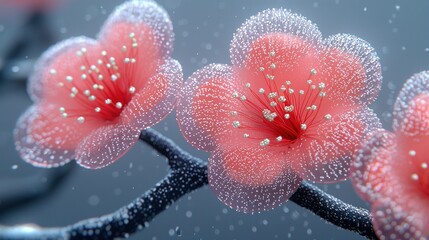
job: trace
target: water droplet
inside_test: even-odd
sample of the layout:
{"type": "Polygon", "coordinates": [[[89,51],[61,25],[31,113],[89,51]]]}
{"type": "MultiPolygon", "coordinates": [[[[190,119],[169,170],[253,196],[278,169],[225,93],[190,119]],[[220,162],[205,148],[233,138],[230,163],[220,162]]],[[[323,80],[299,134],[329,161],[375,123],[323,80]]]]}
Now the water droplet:
{"type": "Polygon", "coordinates": [[[18,167],[18,165],[14,164],[16,165],[12,165],[11,169],[14,170],[16,170],[18,167]]]}

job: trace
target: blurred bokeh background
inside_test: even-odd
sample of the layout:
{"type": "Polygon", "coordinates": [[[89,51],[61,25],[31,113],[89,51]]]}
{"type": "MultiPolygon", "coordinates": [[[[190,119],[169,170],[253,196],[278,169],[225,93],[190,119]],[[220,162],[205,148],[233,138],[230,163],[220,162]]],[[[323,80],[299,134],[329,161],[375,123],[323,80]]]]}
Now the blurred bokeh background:
{"type": "MultiPolygon", "coordinates": [[[[303,15],[317,24],[325,37],[337,33],[349,33],[367,40],[378,52],[383,69],[383,87],[379,98],[372,106],[383,122],[384,127],[390,129],[392,105],[398,92],[405,80],[415,73],[429,69],[429,1],[388,0],[370,1],[333,0],[313,1],[291,0],[158,0],[159,4],[167,10],[172,20],[176,37],[173,57],[181,62],[186,77],[199,68],[209,63],[229,63],[229,44],[235,31],[247,18],[267,8],[286,8],[303,15]]],[[[5,6],[5,0],[0,0],[0,207],[5,196],[25,194],[34,190],[34,185],[44,185],[51,170],[36,168],[22,161],[15,150],[12,132],[18,117],[31,103],[25,89],[25,77],[33,62],[50,44],[76,35],[96,36],[103,22],[114,7],[122,2],[118,0],[66,0],[56,6],[47,8],[10,8],[5,6]],[[34,10],[42,9],[44,13],[35,14],[34,10]]],[[[156,184],[168,171],[166,160],[144,144],[140,142],[117,163],[99,170],[89,170],[76,166],[58,189],[44,198],[30,202],[19,208],[0,213],[0,224],[9,225],[27,223],[34,223],[45,227],[67,225],[79,220],[109,213],[130,202],[156,184]]],[[[219,202],[209,188],[205,187],[184,197],[150,223],[149,227],[131,237],[131,239],[205,239],[362,239],[356,234],[339,229],[290,202],[271,211],[252,215],[237,213],[219,202]]],[[[155,128],[195,155],[206,159],[208,154],[193,149],[179,133],[173,113],[155,128]]],[[[329,193],[351,204],[367,208],[367,204],[360,200],[348,182],[320,186],[329,193]]]]}

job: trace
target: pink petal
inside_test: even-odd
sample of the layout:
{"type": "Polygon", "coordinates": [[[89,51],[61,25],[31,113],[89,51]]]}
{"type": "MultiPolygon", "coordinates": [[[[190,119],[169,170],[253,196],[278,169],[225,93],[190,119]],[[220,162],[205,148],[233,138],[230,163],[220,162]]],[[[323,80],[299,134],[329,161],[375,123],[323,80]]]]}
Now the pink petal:
{"type": "Polygon", "coordinates": [[[362,198],[370,202],[376,201],[376,200],[389,195],[389,192],[392,192],[392,181],[397,176],[393,176],[390,162],[394,161],[393,156],[397,156],[397,146],[395,136],[394,134],[383,130],[370,133],[363,142],[360,150],[355,155],[351,167],[351,172],[350,176],[356,190],[362,198]]]}
{"type": "MultiPolygon", "coordinates": [[[[151,32],[149,36],[145,36],[146,31],[141,32],[136,29],[135,34],[141,34],[144,41],[151,39],[160,52],[160,57],[167,57],[171,54],[173,46],[174,36],[172,24],[167,12],[154,1],[150,0],[141,0],[139,1],[128,1],[117,7],[107,20],[101,30],[99,35],[99,39],[103,39],[107,35],[115,34],[115,30],[118,23],[122,23],[139,26],[144,25],[151,29],[151,32]]],[[[120,38],[129,36],[127,32],[125,36],[116,36],[120,38]]]]}
{"type": "Polygon", "coordinates": [[[140,131],[153,125],[159,122],[167,116],[174,108],[178,99],[178,92],[180,92],[183,80],[183,76],[181,66],[177,60],[169,59],[156,70],[156,74],[149,78],[148,82],[144,86],[132,99],[122,112],[120,118],[123,123],[131,126],[140,130],[140,131]]]}
{"type": "Polygon", "coordinates": [[[380,90],[382,81],[381,68],[378,57],[374,49],[365,41],[352,35],[344,34],[336,34],[324,40],[324,57],[321,59],[323,67],[318,71],[324,76],[326,85],[330,87],[326,94],[334,102],[339,102],[343,103],[350,100],[356,103],[363,105],[367,105],[373,102],[376,98],[380,90]]]}
{"type": "Polygon", "coordinates": [[[137,141],[142,130],[155,124],[160,121],[171,112],[177,99],[177,93],[180,89],[182,80],[182,74],[180,64],[174,60],[168,60],[165,64],[160,67],[157,74],[151,78],[141,91],[136,94],[122,112],[117,123],[112,123],[101,127],[90,134],[81,142],[76,150],[76,159],[79,164],[85,167],[93,169],[101,168],[111,164],[124,155],[137,141]]]}
{"type": "Polygon", "coordinates": [[[220,200],[230,207],[241,212],[251,213],[263,211],[276,207],[288,200],[298,187],[302,180],[285,163],[283,155],[275,155],[260,148],[250,148],[244,147],[242,148],[227,149],[214,151],[209,160],[209,182],[211,187],[220,200]]]}
{"type": "Polygon", "coordinates": [[[230,51],[232,64],[238,67],[243,67],[244,63],[255,40],[267,34],[279,33],[280,34],[287,34],[301,39],[312,44],[317,47],[321,42],[321,35],[316,25],[302,16],[296,14],[284,9],[268,9],[248,19],[236,32],[231,43],[231,47],[230,51]]]}
{"type": "Polygon", "coordinates": [[[58,109],[55,105],[49,104],[42,104],[38,105],[34,105],[25,112],[19,119],[14,133],[15,137],[15,144],[19,153],[24,160],[36,166],[43,167],[56,167],[64,164],[70,161],[74,156],[74,149],[82,138],[98,126],[98,123],[89,121],[85,125],[81,125],[74,119],[62,119],[58,113],[58,109]]]}
{"type": "Polygon", "coordinates": [[[429,71],[425,71],[414,75],[405,83],[398,97],[394,106],[393,118],[393,126],[394,130],[406,135],[412,136],[424,134],[425,135],[429,134],[429,126],[428,122],[429,118],[429,104],[426,103],[429,101],[429,71]]]}
{"type": "Polygon", "coordinates": [[[429,225],[427,219],[429,212],[429,208],[427,203],[429,199],[427,197],[423,199],[409,198],[404,194],[404,200],[410,200],[408,204],[404,201],[401,202],[409,205],[405,207],[388,199],[382,199],[372,206],[373,223],[377,236],[381,239],[389,240],[404,239],[429,239],[429,225]]]}
{"type": "Polygon", "coordinates": [[[352,155],[357,151],[361,141],[363,140],[367,133],[371,132],[381,127],[379,120],[373,111],[367,107],[362,109],[350,110],[345,112],[334,114],[331,120],[326,121],[318,127],[314,134],[308,133],[309,135],[302,140],[301,146],[294,146],[295,151],[297,151],[298,159],[292,160],[295,171],[299,172],[300,176],[305,180],[324,183],[335,182],[345,180],[348,176],[352,155]]]}
{"type": "Polygon", "coordinates": [[[47,50],[42,55],[35,64],[34,71],[32,75],[30,76],[27,90],[31,98],[35,102],[40,101],[43,96],[47,91],[45,88],[47,84],[51,84],[54,86],[57,81],[51,76],[49,74],[50,69],[49,66],[54,66],[58,72],[65,71],[71,67],[78,64],[74,64],[75,58],[69,58],[65,61],[67,53],[75,55],[75,52],[83,47],[92,46],[97,43],[92,39],[84,37],[76,37],[65,40],[54,45],[47,50]]]}
{"type": "Polygon", "coordinates": [[[193,73],[185,83],[181,93],[181,98],[177,107],[177,120],[182,133],[191,144],[199,149],[208,151],[213,150],[216,145],[216,139],[222,134],[227,133],[232,129],[229,117],[234,106],[232,96],[234,89],[234,75],[232,70],[228,65],[211,64],[193,73]]]}
{"type": "Polygon", "coordinates": [[[84,167],[92,169],[96,169],[104,167],[112,163],[124,155],[138,140],[140,132],[140,129],[131,127],[120,122],[121,123],[107,125],[99,128],[93,132],[80,143],[76,150],[76,159],[77,163],[84,167]]]}

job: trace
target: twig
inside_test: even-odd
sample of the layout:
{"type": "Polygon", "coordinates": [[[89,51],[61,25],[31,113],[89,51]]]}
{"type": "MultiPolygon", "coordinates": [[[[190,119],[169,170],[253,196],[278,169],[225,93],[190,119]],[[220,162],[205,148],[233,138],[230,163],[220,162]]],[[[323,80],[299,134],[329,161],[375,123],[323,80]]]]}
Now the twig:
{"type": "MultiPolygon", "coordinates": [[[[207,184],[207,164],[184,151],[171,141],[154,130],[149,129],[142,132],[140,139],[147,143],[167,158],[172,171],[160,182],[156,186],[128,205],[111,214],[96,218],[81,221],[73,225],[59,228],[38,228],[26,226],[6,227],[0,227],[0,239],[76,239],[112,239],[116,237],[126,237],[138,230],[144,228],[148,222],[184,195],[207,184]]],[[[356,232],[370,239],[376,239],[371,223],[371,218],[368,211],[354,207],[337,199],[308,183],[303,183],[291,198],[292,201],[330,222],[342,228],[356,232]]]]}

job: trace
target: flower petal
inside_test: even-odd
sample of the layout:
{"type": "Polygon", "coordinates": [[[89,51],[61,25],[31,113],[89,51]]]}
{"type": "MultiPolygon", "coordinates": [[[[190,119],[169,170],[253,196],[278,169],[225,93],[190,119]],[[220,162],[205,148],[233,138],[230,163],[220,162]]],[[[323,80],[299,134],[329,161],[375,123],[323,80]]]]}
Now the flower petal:
{"type": "Polygon", "coordinates": [[[214,151],[209,160],[209,182],[211,187],[220,200],[230,207],[241,212],[251,213],[258,212],[274,208],[286,201],[295,192],[302,180],[291,170],[290,166],[285,165],[284,156],[275,155],[260,148],[229,148],[227,149],[214,151]]]}
{"type": "Polygon", "coordinates": [[[209,151],[214,149],[216,139],[222,134],[226,133],[231,130],[229,116],[233,109],[234,103],[232,96],[234,89],[234,75],[230,66],[218,64],[211,64],[193,73],[185,83],[181,93],[181,98],[177,107],[177,120],[182,133],[191,144],[199,149],[209,151]]]}
{"type": "MultiPolygon", "coordinates": [[[[151,32],[150,38],[160,51],[162,57],[168,57],[172,52],[174,37],[172,23],[166,11],[154,1],[150,0],[131,0],[124,3],[116,8],[116,9],[110,16],[105,23],[100,32],[99,38],[102,39],[105,35],[109,35],[113,34],[116,28],[115,25],[119,23],[129,23],[139,25],[146,25],[150,28],[151,32]]],[[[142,39],[148,40],[145,35],[142,39]]],[[[136,35],[142,32],[136,31],[136,35]]]]}
{"type": "MultiPolygon", "coordinates": [[[[46,90],[44,91],[46,88],[46,85],[49,84],[56,87],[55,84],[58,83],[57,78],[49,74],[50,69],[55,68],[58,72],[62,72],[77,64],[74,63],[75,58],[71,59],[66,55],[70,56],[71,52],[74,55],[75,52],[83,47],[93,46],[97,43],[92,39],[85,37],[74,37],[55,44],[42,54],[35,64],[34,71],[31,75],[29,79],[27,90],[31,98],[35,102],[39,102],[45,93],[46,95],[46,90]]],[[[47,92],[53,92],[52,90],[47,92]]]]}
{"type": "Polygon", "coordinates": [[[429,126],[428,122],[429,118],[429,104],[426,102],[429,101],[429,71],[424,71],[414,75],[407,81],[399,94],[394,107],[393,118],[393,129],[407,135],[412,136],[429,133],[429,126]]]}
{"type": "Polygon", "coordinates": [[[298,156],[298,160],[293,163],[294,168],[304,180],[324,183],[335,182],[345,180],[348,176],[352,154],[358,150],[359,145],[366,135],[368,133],[382,127],[379,120],[373,111],[368,108],[351,110],[338,114],[333,115],[332,119],[327,121],[319,126],[313,136],[309,136],[303,140],[303,145],[296,147],[298,156]]]}
{"type": "Polygon", "coordinates": [[[237,31],[234,35],[231,45],[230,53],[232,64],[237,67],[242,67],[255,40],[264,35],[272,33],[283,33],[292,35],[311,43],[315,46],[319,46],[321,42],[321,34],[316,25],[312,23],[304,17],[284,9],[268,9],[248,19],[237,31]]]}
{"type": "Polygon", "coordinates": [[[57,107],[51,104],[42,104],[38,105],[34,105],[27,110],[20,118],[17,123],[17,126],[14,132],[15,138],[15,144],[18,151],[23,159],[35,166],[44,167],[55,167],[60,166],[70,161],[74,156],[74,150],[80,140],[86,135],[99,125],[99,123],[89,121],[84,124],[80,124],[74,119],[65,119],[61,118],[57,107]]]}
{"type": "Polygon", "coordinates": [[[142,130],[151,126],[159,122],[164,118],[172,111],[176,104],[183,80],[183,76],[181,66],[177,60],[169,59],[157,69],[156,75],[152,76],[139,92],[135,95],[120,115],[121,121],[125,124],[129,124],[134,128],[142,130]]]}
{"type": "Polygon", "coordinates": [[[105,125],[99,128],[82,140],[76,149],[76,159],[77,163],[84,167],[92,169],[96,169],[104,167],[114,162],[125,154],[138,140],[140,132],[140,129],[131,127],[120,122],[121,123],[105,125]]]}
{"type": "Polygon", "coordinates": [[[151,126],[159,122],[173,110],[177,97],[177,93],[180,89],[182,80],[182,73],[180,64],[174,60],[169,60],[158,69],[158,73],[149,80],[142,90],[136,94],[122,112],[119,118],[119,122],[110,124],[99,128],[83,140],[76,150],[76,159],[79,164],[85,167],[94,169],[104,167],[114,162],[126,153],[137,141],[141,130],[151,126]]]}
{"type": "Polygon", "coordinates": [[[404,239],[429,239],[429,230],[427,222],[427,217],[429,213],[429,209],[427,204],[428,198],[422,199],[416,198],[410,199],[405,196],[408,201],[408,205],[404,200],[403,202],[409,206],[404,207],[387,199],[380,200],[372,206],[372,212],[374,229],[377,235],[381,239],[389,240],[404,239]]]}
{"type": "Polygon", "coordinates": [[[375,201],[381,197],[388,195],[392,185],[390,183],[392,179],[396,177],[389,173],[391,172],[391,165],[388,163],[393,161],[392,157],[397,154],[396,152],[397,146],[394,134],[383,130],[368,134],[367,139],[363,141],[361,148],[355,154],[351,167],[351,174],[350,176],[354,186],[357,191],[362,198],[370,202],[375,201]]]}
{"type": "Polygon", "coordinates": [[[322,60],[322,66],[319,70],[324,77],[329,90],[326,95],[335,102],[344,102],[348,100],[365,105],[372,103],[376,98],[380,90],[382,81],[381,68],[378,57],[374,49],[365,41],[352,35],[346,34],[336,34],[324,40],[325,50],[322,60]]]}

